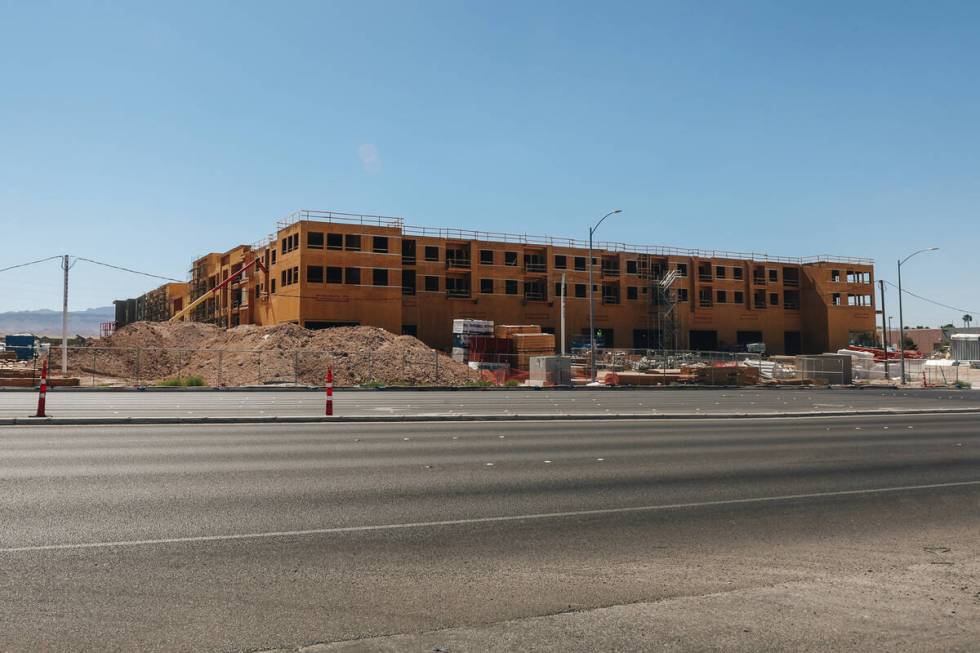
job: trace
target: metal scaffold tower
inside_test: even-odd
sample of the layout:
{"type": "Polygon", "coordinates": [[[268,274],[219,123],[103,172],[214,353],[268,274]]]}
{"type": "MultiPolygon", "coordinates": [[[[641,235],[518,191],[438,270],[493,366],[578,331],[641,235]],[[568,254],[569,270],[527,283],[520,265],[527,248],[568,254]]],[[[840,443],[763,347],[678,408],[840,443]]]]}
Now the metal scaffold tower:
{"type": "Polygon", "coordinates": [[[676,310],[677,296],[673,286],[678,277],[677,271],[668,269],[667,259],[643,254],[638,261],[638,271],[640,278],[644,280],[647,303],[647,348],[664,351],[678,349],[678,323],[676,310]]]}

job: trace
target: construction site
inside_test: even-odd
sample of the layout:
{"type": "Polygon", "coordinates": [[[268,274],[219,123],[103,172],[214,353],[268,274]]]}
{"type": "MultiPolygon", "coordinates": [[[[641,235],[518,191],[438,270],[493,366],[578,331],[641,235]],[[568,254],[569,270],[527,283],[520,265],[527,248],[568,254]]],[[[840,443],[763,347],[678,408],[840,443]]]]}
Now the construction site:
{"type": "MultiPolygon", "coordinates": [[[[303,210],[277,221],[274,233],[259,242],[197,257],[190,265],[187,282],[169,282],[136,298],[115,301],[116,321],[104,325],[102,337],[70,349],[67,376],[89,385],[150,385],[166,383],[224,386],[281,384],[319,385],[328,367],[335,369],[338,385],[663,385],[844,384],[901,380],[900,366],[878,341],[875,325],[874,269],[871,260],[826,255],[802,258],[604,242],[592,244],[573,239],[409,226],[400,218],[303,210]]],[[[928,384],[936,366],[910,351],[905,367],[905,379],[928,384]]],[[[33,383],[33,372],[12,370],[8,361],[6,378],[33,383]]],[[[958,370],[943,370],[941,381],[959,382],[958,370]]]]}
{"type": "MultiPolygon", "coordinates": [[[[273,233],[259,242],[196,257],[189,266],[187,282],[169,282],[138,297],[115,301],[115,321],[103,325],[102,337],[69,349],[68,370],[60,370],[63,384],[116,385],[192,384],[214,386],[322,384],[326,368],[336,368],[338,385],[642,385],[847,384],[902,379],[900,367],[880,344],[875,325],[874,267],[871,260],[827,255],[802,258],[604,242],[592,244],[575,239],[409,226],[401,218],[303,210],[279,220],[273,233]]],[[[935,366],[909,352],[904,379],[927,384],[935,366]]],[[[28,361],[6,361],[8,386],[34,382],[34,371],[11,369],[28,361]]],[[[958,371],[945,370],[941,381],[960,382],[958,371]]]]}
{"type": "Polygon", "coordinates": [[[871,344],[874,337],[873,262],[867,259],[829,256],[790,257],[604,242],[595,244],[590,253],[587,242],[566,238],[409,226],[400,218],[303,210],[277,221],[275,232],[262,241],[200,256],[190,264],[187,283],[169,283],[134,299],[115,301],[117,327],[136,321],[163,321],[175,318],[226,326],[292,323],[312,329],[340,326],[374,326],[417,337],[434,348],[449,351],[452,319],[481,319],[503,324],[539,324],[546,333],[558,333],[563,280],[566,297],[566,346],[588,341],[588,307],[590,296],[596,308],[594,323],[598,346],[643,349],[735,350],[751,343],[764,343],[768,352],[788,355],[821,353],[853,344],[871,344]]]}
{"type": "MultiPolygon", "coordinates": [[[[227,329],[211,324],[191,322],[137,322],[115,330],[112,334],[69,344],[67,370],[62,369],[61,345],[44,343],[29,336],[8,336],[8,343],[0,355],[0,387],[37,387],[41,376],[41,358],[51,362],[50,386],[121,387],[186,386],[227,387],[321,387],[330,369],[337,387],[475,387],[508,386],[561,387],[594,385],[630,387],[655,386],[816,386],[893,385],[901,382],[902,370],[897,352],[853,345],[832,353],[790,356],[743,352],[672,350],[596,349],[594,382],[590,349],[577,347],[564,356],[554,354],[555,336],[542,332],[540,325],[494,325],[488,321],[456,320],[451,355],[433,349],[413,336],[398,336],[378,327],[340,327],[312,330],[292,324],[266,326],[244,325],[227,329]]],[[[904,379],[917,387],[967,387],[980,381],[977,363],[952,359],[949,352],[934,353],[927,357],[913,350],[906,354],[904,379]]]]}

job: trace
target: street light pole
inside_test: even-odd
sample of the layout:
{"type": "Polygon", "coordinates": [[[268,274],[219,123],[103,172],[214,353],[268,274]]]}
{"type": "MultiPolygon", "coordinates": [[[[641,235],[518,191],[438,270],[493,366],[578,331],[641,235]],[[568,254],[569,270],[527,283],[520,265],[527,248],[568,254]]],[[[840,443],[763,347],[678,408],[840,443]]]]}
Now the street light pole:
{"type": "Polygon", "coordinates": [[[901,273],[903,264],[916,255],[925,252],[935,251],[939,249],[937,246],[916,251],[902,259],[898,261],[897,271],[898,279],[899,305],[899,329],[900,351],[900,371],[901,377],[900,384],[906,385],[906,379],[905,374],[906,370],[905,361],[905,344],[903,310],[903,305],[902,278],[901,273]]]}
{"type": "Polygon", "coordinates": [[[614,214],[621,213],[621,209],[616,209],[603,216],[594,226],[590,226],[589,233],[588,260],[588,274],[589,320],[590,342],[591,376],[591,383],[595,383],[597,379],[596,358],[596,352],[594,320],[594,297],[593,274],[593,235],[598,228],[605,219],[614,214]]]}
{"type": "Polygon", "coordinates": [[[879,279],[879,283],[881,303],[882,347],[884,354],[884,378],[887,382],[889,378],[888,344],[888,334],[886,328],[885,288],[884,280],[879,279]]]}

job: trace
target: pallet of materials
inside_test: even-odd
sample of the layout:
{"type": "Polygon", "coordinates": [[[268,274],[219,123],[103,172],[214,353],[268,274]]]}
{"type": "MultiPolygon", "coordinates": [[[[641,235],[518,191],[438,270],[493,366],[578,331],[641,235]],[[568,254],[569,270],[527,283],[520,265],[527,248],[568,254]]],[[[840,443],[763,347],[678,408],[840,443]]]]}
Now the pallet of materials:
{"type": "Polygon", "coordinates": [[[493,335],[499,338],[510,338],[515,335],[520,334],[541,334],[541,327],[538,325],[495,325],[493,335]]]}
{"type": "Polygon", "coordinates": [[[499,338],[492,336],[471,336],[469,340],[469,346],[468,353],[470,361],[494,363],[509,363],[513,358],[513,344],[512,340],[504,338],[499,338]]]}
{"type": "Polygon", "coordinates": [[[695,367],[693,371],[697,384],[716,386],[734,386],[757,385],[760,381],[759,368],[739,366],[711,367],[705,366],[703,367],[695,367]]]}
{"type": "Polygon", "coordinates": [[[452,327],[452,358],[458,362],[466,362],[470,360],[469,353],[471,339],[476,337],[489,336],[493,334],[493,321],[472,319],[454,319],[452,327]]]}
{"type": "Polygon", "coordinates": [[[515,368],[529,371],[531,358],[541,356],[553,356],[555,352],[555,338],[553,334],[535,333],[518,333],[511,336],[516,360],[515,368]]]}

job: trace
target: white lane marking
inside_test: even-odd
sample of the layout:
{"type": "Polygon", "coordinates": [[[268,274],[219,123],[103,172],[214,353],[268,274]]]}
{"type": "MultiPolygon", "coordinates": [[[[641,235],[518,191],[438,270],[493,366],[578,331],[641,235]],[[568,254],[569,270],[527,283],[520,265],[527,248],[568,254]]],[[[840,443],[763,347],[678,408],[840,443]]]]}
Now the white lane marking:
{"type": "Polygon", "coordinates": [[[109,548],[187,543],[197,543],[350,533],[507,522],[664,511],[681,509],[762,503],[772,503],[792,500],[892,493],[920,490],[975,486],[980,486],[980,480],[956,482],[797,494],[642,506],[499,516],[417,522],[325,528],[303,530],[277,531],[219,535],[178,537],[154,539],[36,545],[0,548],[0,553],[109,548]]]}

